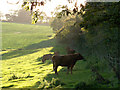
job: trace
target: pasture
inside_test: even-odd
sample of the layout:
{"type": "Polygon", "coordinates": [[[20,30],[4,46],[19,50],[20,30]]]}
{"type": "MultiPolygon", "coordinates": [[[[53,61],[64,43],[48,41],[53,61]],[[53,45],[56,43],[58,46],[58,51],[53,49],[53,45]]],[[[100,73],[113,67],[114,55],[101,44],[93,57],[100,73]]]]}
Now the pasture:
{"type": "Polygon", "coordinates": [[[25,88],[36,87],[36,88],[40,87],[40,88],[49,86],[50,83],[55,79],[59,79],[64,85],[60,87],[74,87],[74,84],[81,81],[87,81],[90,76],[89,70],[84,70],[85,64],[86,63],[81,61],[79,62],[78,62],[73,70],[73,75],[66,75],[66,68],[64,69],[61,67],[58,68],[59,76],[57,76],[54,74],[53,67],[51,61],[46,61],[43,65],[42,61],[41,63],[42,57],[45,53],[46,54],[52,53],[52,55],[54,51],[60,51],[61,54],[66,54],[65,50],[64,49],[65,45],[63,44],[58,44],[53,38],[54,35],[52,29],[48,26],[29,25],[12,23],[2,23],[2,49],[3,51],[1,52],[2,56],[2,60],[0,62],[2,65],[2,69],[1,67],[2,72],[1,73],[2,77],[0,78],[2,83],[1,86],[3,88],[25,88]],[[41,83],[43,84],[38,84],[38,82],[41,83]],[[47,85],[42,85],[45,84],[47,85]]]}
{"type": "MultiPolygon", "coordinates": [[[[92,80],[91,79],[92,73],[88,67],[87,69],[87,62],[83,61],[78,61],[73,69],[73,74],[66,74],[68,68],[58,67],[58,76],[56,76],[54,71],[53,70],[53,65],[51,61],[52,60],[49,60],[44,63],[42,63],[42,56],[45,54],[53,54],[55,50],[56,51],[59,51],[62,55],[66,54],[65,48],[66,46],[65,44],[61,44],[56,41],[53,37],[54,37],[54,34],[52,30],[49,26],[29,25],[25,24],[7,23],[2,23],[2,52],[0,53],[2,56],[2,60],[0,60],[0,62],[2,65],[0,74],[2,75],[0,78],[0,80],[2,83],[0,87],[5,88],[58,88],[73,88],[81,82],[86,82],[87,84],[91,83],[92,80]]],[[[102,74],[107,78],[111,77],[114,75],[111,73],[107,74],[102,74]]]]}

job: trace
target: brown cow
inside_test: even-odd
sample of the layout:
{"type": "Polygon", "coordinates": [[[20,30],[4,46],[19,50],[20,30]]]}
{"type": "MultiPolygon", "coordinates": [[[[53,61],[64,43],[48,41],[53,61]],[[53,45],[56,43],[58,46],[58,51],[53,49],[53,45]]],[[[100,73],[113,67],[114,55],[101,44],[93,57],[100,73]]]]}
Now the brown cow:
{"type": "Polygon", "coordinates": [[[66,47],[67,54],[74,54],[75,52],[75,50],[70,48],[71,47],[66,47]]]}
{"type": "Polygon", "coordinates": [[[43,64],[46,60],[52,60],[52,58],[53,54],[47,54],[43,56],[42,60],[43,64]]]}
{"type": "Polygon", "coordinates": [[[77,60],[81,60],[85,58],[79,53],[75,53],[77,54],[71,54],[60,56],[54,56],[52,57],[53,63],[53,69],[55,72],[55,74],[58,74],[57,71],[58,66],[66,66],[68,68],[68,72],[66,73],[69,73],[69,68],[71,68],[71,75],[72,73],[72,69],[74,66],[77,60]]]}
{"type": "Polygon", "coordinates": [[[47,60],[51,60],[52,62],[52,56],[55,55],[55,56],[59,55],[59,52],[55,51],[57,52],[54,52],[54,54],[45,54],[43,57],[42,61],[43,63],[47,60]]]}

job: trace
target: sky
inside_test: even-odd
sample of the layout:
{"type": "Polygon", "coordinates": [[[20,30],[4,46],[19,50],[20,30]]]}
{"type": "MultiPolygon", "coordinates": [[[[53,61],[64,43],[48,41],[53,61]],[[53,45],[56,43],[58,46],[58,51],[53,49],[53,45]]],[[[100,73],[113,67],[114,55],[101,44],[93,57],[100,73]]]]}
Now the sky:
{"type": "Polygon", "coordinates": [[[1,3],[0,8],[0,12],[4,14],[11,13],[11,10],[17,10],[21,8],[22,3],[21,0],[19,4],[14,4],[19,0],[0,0],[0,5],[1,3]],[[11,3],[13,4],[8,4],[11,3]],[[7,4],[7,2],[8,2],[8,3],[7,4]]]}
{"type": "MultiPolygon", "coordinates": [[[[3,16],[6,14],[10,14],[11,12],[11,14],[16,10],[17,10],[21,9],[22,1],[24,0],[0,0],[0,5],[1,3],[0,8],[0,14],[1,12],[3,16]],[[19,1],[19,2],[17,5],[16,3],[19,1]]],[[[68,5],[69,8],[73,8],[74,3],[70,5],[67,4],[70,4],[66,1],[68,0],[51,0],[51,2],[46,3],[43,8],[43,6],[41,7],[36,7],[39,8],[41,10],[46,11],[44,12],[48,15],[47,16],[51,17],[51,12],[53,12],[58,5],[68,5]]],[[[79,5],[78,3],[79,6],[81,2],[83,5],[85,0],[75,0],[78,1],[79,5]]]]}

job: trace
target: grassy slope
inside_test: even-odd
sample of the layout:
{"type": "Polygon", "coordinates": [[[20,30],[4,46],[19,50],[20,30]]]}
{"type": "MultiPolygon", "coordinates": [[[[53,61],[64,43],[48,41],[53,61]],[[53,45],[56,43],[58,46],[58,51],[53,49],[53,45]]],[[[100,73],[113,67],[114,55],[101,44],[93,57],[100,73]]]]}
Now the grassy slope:
{"type": "Polygon", "coordinates": [[[2,85],[1,87],[7,88],[11,87],[12,88],[39,87],[40,84],[37,84],[38,81],[42,82],[43,79],[46,80],[45,84],[50,84],[50,83],[53,78],[57,78],[58,79],[66,85],[60,86],[63,87],[74,87],[75,84],[81,81],[89,82],[90,77],[91,73],[89,69],[85,69],[86,63],[86,62],[81,61],[77,62],[73,70],[73,75],[69,74],[70,75],[66,75],[66,68],[64,69],[61,67],[58,68],[59,74],[58,76],[55,75],[52,68],[52,64],[51,61],[46,61],[46,63],[44,65],[41,61],[43,55],[48,53],[52,53],[57,50],[58,52],[59,50],[61,54],[66,54],[65,50],[64,49],[65,45],[56,43],[55,40],[51,39],[50,35],[54,35],[52,32],[51,28],[47,26],[29,25],[20,24],[10,23],[2,23],[2,29],[3,27],[2,34],[2,41],[3,49],[7,51],[2,51],[2,57],[3,59],[0,63],[2,63],[2,70],[1,75],[2,73],[2,78],[0,78],[1,81],[2,79],[2,85]]]}
{"type": "Polygon", "coordinates": [[[24,47],[32,44],[41,42],[42,40],[46,40],[49,38],[46,36],[51,35],[52,35],[52,30],[47,26],[30,25],[21,24],[9,23],[2,23],[2,27],[3,31],[2,32],[3,37],[2,41],[3,40],[2,44],[3,44],[2,48],[5,49],[15,49],[24,47]]]}

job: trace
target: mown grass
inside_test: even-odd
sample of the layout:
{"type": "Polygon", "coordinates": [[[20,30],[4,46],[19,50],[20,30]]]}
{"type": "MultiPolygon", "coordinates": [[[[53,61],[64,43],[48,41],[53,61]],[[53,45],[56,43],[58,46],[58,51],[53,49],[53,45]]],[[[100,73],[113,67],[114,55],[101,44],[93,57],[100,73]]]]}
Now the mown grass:
{"type": "Polygon", "coordinates": [[[1,77],[2,83],[2,87],[14,87],[18,88],[23,87],[34,86],[34,84],[35,82],[41,80],[39,79],[43,77],[52,70],[47,70],[48,71],[44,70],[48,67],[51,67],[50,69],[52,69],[52,65],[53,64],[47,65],[47,66],[40,61],[37,61],[38,56],[39,57],[41,57],[45,54],[50,53],[54,53],[50,51],[53,47],[51,44],[51,46],[45,45],[49,43],[38,44],[48,40],[52,37],[53,34],[51,28],[47,26],[29,25],[20,24],[10,23],[2,23],[2,47],[2,61],[0,61],[1,64],[2,62],[2,79],[1,77]]]}
{"type": "MultiPolygon", "coordinates": [[[[2,86],[0,87],[7,88],[16,88],[35,87],[40,87],[35,85],[38,81],[47,80],[49,84],[51,82],[52,78],[58,78],[62,81],[65,83],[71,83],[71,84],[77,81],[79,81],[78,77],[75,78],[74,75],[66,75],[66,71],[62,70],[60,72],[58,77],[54,74],[52,67],[53,67],[51,61],[46,61],[46,63],[44,65],[41,61],[42,57],[44,54],[53,53],[54,51],[58,51],[62,54],[66,54],[65,49],[64,50],[65,46],[64,44],[59,44],[51,37],[54,35],[51,28],[48,26],[29,25],[20,24],[12,23],[2,23],[2,47],[2,61],[0,61],[1,64],[2,62],[2,73],[1,71],[2,76],[1,81],[2,79],[2,86]],[[71,81],[70,77],[71,78],[72,76],[73,80],[71,81]],[[67,80],[66,78],[67,76],[67,80]]],[[[77,71],[73,73],[75,73],[79,75],[77,76],[81,75],[77,72],[80,70],[75,70],[77,71]]],[[[59,71],[62,67],[59,67],[58,70],[59,71]]],[[[82,70],[81,73],[83,72],[82,70]]]]}
{"type": "Polygon", "coordinates": [[[30,25],[29,24],[27,25],[23,24],[9,23],[2,23],[2,38],[3,36],[2,41],[2,46],[3,44],[2,48],[5,49],[13,49],[22,48],[32,44],[38,43],[44,40],[46,40],[49,38],[47,37],[53,34],[51,28],[47,26],[30,25]]]}
{"type": "MultiPolygon", "coordinates": [[[[85,82],[89,84],[92,80],[91,79],[92,72],[90,70],[87,65],[88,65],[87,62],[82,61],[78,61],[73,69],[73,74],[66,74],[67,70],[67,68],[58,67],[58,73],[59,75],[57,76],[54,74],[52,62],[49,60],[47,61],[43,64],[41,61],[43,55],[46,54],[50,53],[54,53],[54,51],[59,51],[62,55],[66,54],[65,48],[66,46],[65,44],[61,44],[56,41],[53,37],[54,35],[51,28],[48,26],[29,25],[12,23],[2,23],[2,28],[3,26],[2,33],[2,50],[3,50],[1,54],[2,55],[2,59],[0,62],[1,64],[2,62],[2,72],[0,72],[0,73],[2,76],[0,79],[2,82],[1,88],[56,88],[74,88],[75,86],[76,85],[81,82],[85,82]]],[[[113,76],[113,74],[112,74],[108,76],[108,74],[104,74],[104,76],[106,76],[108,78],[113,76]]],[[[94,58],[85,58],[88,60],[94,58]]]]}

